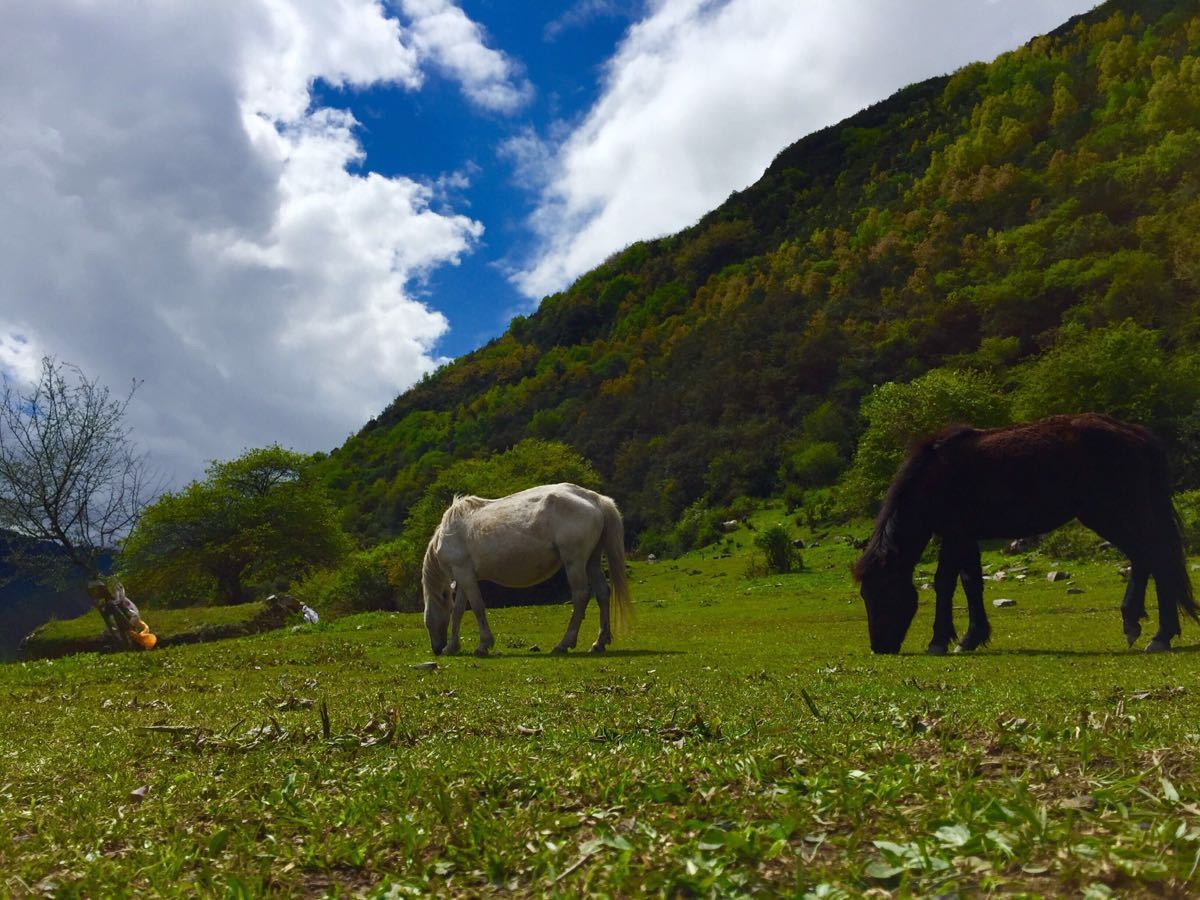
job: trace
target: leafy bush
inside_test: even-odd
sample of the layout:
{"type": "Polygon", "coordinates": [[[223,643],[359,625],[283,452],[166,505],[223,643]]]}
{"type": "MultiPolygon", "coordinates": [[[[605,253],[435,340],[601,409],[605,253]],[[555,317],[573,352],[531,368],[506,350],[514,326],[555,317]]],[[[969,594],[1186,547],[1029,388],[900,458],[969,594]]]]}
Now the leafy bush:
{"type": "Polygon", "coordinates": [[[722,522],[726,520],[728,511],[723,509],[708,509],[702,501],[698,501],[687,508],[673,532],[676,554],[681,554],[693,549],[706,546],[719,540],[723,533],[722,522]]]}
{"type": "Polygon", "coordinates": [[[754,544],[763,553],[766,570],[770,573],[785,573],[802,568],[802,560],[799,551],[793,546],[791,535],[783,524],[775,524],[765,529],[755,537],[754,544]]]}
{"type": "Polygon", "coordinates": [[[844,462],[836,444],[832,442],[823,441],[801,444],[786,454],[779,470],[779,480],[789,486],[795,485],[804,488],[818,487],[828,485],[834,482],[845,466],[844,462]]]}
{"type": "Polygon", "coordinates": [[[419,569],[414,570],[412,560],[415,555],[411,546],[405,539],[401,538],[350,555],[337,568],[321,570],[291,588],[291,592],[322,615],[341,614],[378,610],[416,611],[421,608],[419,593],[413,591],[412,586],[419,577],[419,569]]]}
{"type": "Polygon", "coordinates": [[[1047,534],[1039,543],[1039,551],[1045,556],[1052,559],[1085,560],[1092,559],[1100,555],[1102,539],[1077,521],[1076,519],[1047,534]]]}
{"type": "MultiPolygon", "coordinates": [[[[698,500],[686,509],[680,519],[672,528],[664,530],[649,529],[641,533],[638,542],[638,551],[643,554],[654,554],[659,557],[677,557],[692,550],[708,546],[720,540],[724,533],[722,525],[727,520],[740,518],[730,507],[708,508],[703,500],[698,500]]],[[[740,504],[739,508],[745,509],[745,504],[740,504]]]]}
{"type": "Polygon", "coordinates": [[[1200,490],[1192,490],[1176,494],[1174,499],[1180,522],[1185,548],[1190,553],[1200,552],[1200,490]]]}
{"type": "Polygon", "coordinates": [[[1130,321],[1089,332],[1077,326],[1066,329],[1057,346],[1024,368],[1012,405],[1018,419],[1033,419],[1056,413],[1101,412],[1171,432],[1174,420],[1191,412],[1200,397],[1196,360],[1193,355],[1168,356],[1160,347],[1158,333],[1130,321]]]}
{"type": "Polygon", "coordinates": [[[1008,404],[993,376],[970,370],[935,369],[907,384],[889,382],[878,387],[863,400],[861,411],[867,425],[839,493],[840,500],[848,512],[869,512],[878,503],[908,450],[916,441],[957,422],[985,428],[1009,422],[1008,404]]]}
{"type": "Polygon", "coordinates": [[[833,518],[836,511],[835,496],[833,490],[826,488],[803,491],[800,506],[805,523],[811,529],[828,522],[833,518]]]}

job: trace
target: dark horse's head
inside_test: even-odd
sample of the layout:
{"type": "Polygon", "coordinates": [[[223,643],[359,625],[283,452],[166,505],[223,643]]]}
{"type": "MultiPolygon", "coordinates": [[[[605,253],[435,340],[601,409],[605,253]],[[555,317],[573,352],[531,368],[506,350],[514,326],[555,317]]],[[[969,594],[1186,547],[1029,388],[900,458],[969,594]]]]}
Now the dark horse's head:
{"type": "Polygon", "coordinates": [[[870,546],[854,567],[854,574],[860,585],[861,596],[865,602],[871,647],[875,653],[898,653],[918,607],[918,593],[912,582],[911,573],[887,564],[887,559],[872,556],[870,546]]]}
{"type": "Polygon", "coordinates": [[[854,577],[859,583],[866,607],[871,647],[875,653],[898,653],[918,608],[918,595],[912,581],[913,570],[930,537],[920,505],[923,492],[918,480],[923,478],[931,460],[933,444],[929,442],[916,448],[900,468],[888,492],[876,522],[875,529],[862,555],[853,568],[854,577]]]}

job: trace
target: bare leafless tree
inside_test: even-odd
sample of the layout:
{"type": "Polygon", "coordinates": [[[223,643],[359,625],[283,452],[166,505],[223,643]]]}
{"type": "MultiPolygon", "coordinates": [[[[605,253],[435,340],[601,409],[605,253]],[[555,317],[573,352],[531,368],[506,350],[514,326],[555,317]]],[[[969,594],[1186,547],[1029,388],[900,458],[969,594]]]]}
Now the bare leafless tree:
{"type": "Polygon", "coordinates": [[[26,389],[5,377],[0,395],[0,526],[26,540],[9,541],[11,561],[31,575],[59,580],[71,566],[91,578],[99,577],[99,556],[113,549],[137,520],[150,495],[147,457],[134,446],[124,417],[138,384],[134,381],[124,399],[112,396],[108,388],[86,377],[78,367],[45,356],[37,383],[26,389]],[[44,553],[43,542],[54,543],[62,553],[44,553]]]}

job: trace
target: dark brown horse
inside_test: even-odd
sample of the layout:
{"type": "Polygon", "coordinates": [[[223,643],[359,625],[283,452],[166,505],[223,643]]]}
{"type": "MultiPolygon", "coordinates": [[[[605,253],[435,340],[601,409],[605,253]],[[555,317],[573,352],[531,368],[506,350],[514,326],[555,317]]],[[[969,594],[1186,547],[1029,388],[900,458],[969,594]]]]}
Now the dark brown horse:
{"type": "Polygon", "coordinates": [[[952,614],[952,599],[959,577],[968,601],[969,626],[957,649],[969,652],[990,639],[990,629],[983,602],[983,581],[978,540],[992,538],[1015,538],[1048,532],[1075,518],[1125,553],[1132,565],[1122,608],[1124,631],[1130,645],[1140,636],[1148,578],[1156,579],[1160,626],[1147,651],[1165,651],[1180,632],[1178,607],[1197,619],[1163,448],[1149,430],[1098,414],[1060,415],[1035,422],[987,430],[955,426],[915,446],[900,468],[886,496],[871,539],[853,570],[866,605],[871,645],[876,653],[897,653],[919,605],[911,575],[932,535],[942,538],[935,578],[936,612],[929,654],[944,654],[956,635],[952,614]]]}

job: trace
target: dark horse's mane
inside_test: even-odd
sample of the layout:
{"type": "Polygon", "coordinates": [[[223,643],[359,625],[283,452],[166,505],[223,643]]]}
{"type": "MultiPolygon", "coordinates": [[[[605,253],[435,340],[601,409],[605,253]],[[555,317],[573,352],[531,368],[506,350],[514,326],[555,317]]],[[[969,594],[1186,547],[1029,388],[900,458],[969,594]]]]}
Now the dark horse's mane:
{"type": "Polygon", "coordinates": [[[976,429],[965,425],[953,425],[934,435],[921,440],[912,447],[900,467],[889,488],[877,517],[874,530],[862,554],[852,569],[856,581],[860,581],[866,572],[886,565],[900,550],[898,539],[902,527],[899,514],[899,505],[912,483],[922,477],[936,458],[937,451],[946,444],[970,434],[978,433],[976,429]]]}

